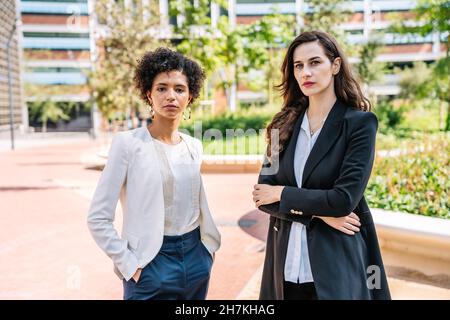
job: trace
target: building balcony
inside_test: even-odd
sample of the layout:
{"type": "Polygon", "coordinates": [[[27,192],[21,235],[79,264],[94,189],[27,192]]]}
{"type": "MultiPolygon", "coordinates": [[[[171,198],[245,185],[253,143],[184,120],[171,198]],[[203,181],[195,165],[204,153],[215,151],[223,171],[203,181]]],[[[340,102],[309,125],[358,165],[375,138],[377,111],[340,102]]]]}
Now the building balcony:
{"type": "Polygon", "coordinates": [[[20,3],[20,9],[22,13],[37,13],[48,14],[81,15],[88,15],[88,7],[87,3],[71,2],[56,2],[34,1],[25,1],[21,0],[20,3]]]}
{"type": "MultiPolygon", "coordinates": [[[[413,35],[405,35],[399,34],[387,33],[382,36],[381,42],[387,45],[398,44],[402,44],[423,43],[430,43],[434,40],[432,35],[425,36],[413,35]]],[[[363,34],[348,34],[348,39],[350,43],[355,44],[360,44],[366,41],[363,34]]]]}
{"type": "MultiPolygon", "coordinates": [[[[281,2],[275,1],[271,2],[267,2],[263,0],[245,0],[243,1],[237,1],[236,8],[236,15],[262,15],[269,14],[274,12],[274,8],[278,8],[278,12],[286,14],[296,14],[295,1],[287,2],[281,2]]],[[[380,1],[379,1],[375,0],[371,2],[371,8],[373,12],[392,11],[402,11],[411,10],[416,4],[415,0],[380,1]]],[[[345,6],[353,12],[364,12],[364,1],[350,1],[352,2],[345,6]]],[[[311,8],[309,8],[307,3],[303,3],[303,10],[306,12],[312,12],[311,8]]]]}
{"type": "Polygon", "coordinates": [[[87,69],[91,68],[92,64],[89,60],[33,60],[29,61],[25,61],[23,65],[27,68],[70,68],[87,69]]]}
{"type": "Polygon", "coordinates": [[[51,33],[78,33],[76,34],[82,33],[89,34],[90,31],[88,26],[67,23],[65,24],[22,24],[22,31],[25,32],[51,33]]]}
{"type": "Polygon", "coordinates": [[[71,37],[63,38],[36,37],[24,37],[23,42],[23,49],[51,49],[55,50],[59,49],[74,50],[90,50],[90,38],[69,38],[71,37]]]}
{"type": "Polygon", "coordinates": [[[24,80],[29,83],[47,85],[79,85],[87,83],[87,76],[82,72],[77,72],[24,72],[24,80]]]}

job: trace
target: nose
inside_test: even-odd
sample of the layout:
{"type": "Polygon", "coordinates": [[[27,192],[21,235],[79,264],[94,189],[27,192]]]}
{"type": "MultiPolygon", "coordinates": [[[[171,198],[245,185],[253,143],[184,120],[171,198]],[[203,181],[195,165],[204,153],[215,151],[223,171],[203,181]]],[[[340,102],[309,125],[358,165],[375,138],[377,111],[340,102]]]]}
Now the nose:
{"type": "Polygon", "coordinates": [[[172,89],[168,89],[167,92],[167,97],[166,95],[167,100],[171,101],[175,100],[175,91],[172,89]]]}
{"type": "Polygon", "coordinates": [[[311,77],[311,70],[306,66],[305,65],[302,71],[302,76],[303,78],[307,78],[311,77]]]}

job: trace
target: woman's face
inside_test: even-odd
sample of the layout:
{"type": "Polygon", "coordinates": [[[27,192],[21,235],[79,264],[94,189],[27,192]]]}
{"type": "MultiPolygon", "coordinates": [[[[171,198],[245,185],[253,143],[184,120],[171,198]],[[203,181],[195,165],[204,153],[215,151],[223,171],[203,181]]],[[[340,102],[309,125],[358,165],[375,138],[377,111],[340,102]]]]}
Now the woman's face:
{"type": "Polygon", "coordinates": [[[340,62],[340,58],[336,58],[332,64],[327,56],[326,56],[323,48],[317,41],[300,44],[294,51],[293,57],[294,67],[294,74],[300,88],[304,95],[310,97],[324,92],[327,90],[334,90],[334,75],[339,72],[340,62]]]}
{"type": "Polygon", "coordinates": [[[186,76],[179,71],[174,70],[167,72],[163,72],[157,75],[154,79],[151,90],[147,94],[147,96],[152,105],[155,112],[155,117],[163,117],[171,119],[177,119],[182,115],[191,99],[189,92],[188,81],[186,76]]]}

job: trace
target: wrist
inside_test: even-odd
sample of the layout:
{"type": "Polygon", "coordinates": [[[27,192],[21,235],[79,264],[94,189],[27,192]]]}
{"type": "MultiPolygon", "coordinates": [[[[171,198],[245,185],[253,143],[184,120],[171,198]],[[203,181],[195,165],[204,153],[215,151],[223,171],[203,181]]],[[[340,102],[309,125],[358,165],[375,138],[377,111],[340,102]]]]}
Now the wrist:
{"type": "Polygon", "coordinates": [[[282,193],[285,187],[286,186],[279,186],[279,190],[277,191],[279,191],[277,196],[278,196],[277,200],[280,201],[281,201],[281,199],[282,193]]]}

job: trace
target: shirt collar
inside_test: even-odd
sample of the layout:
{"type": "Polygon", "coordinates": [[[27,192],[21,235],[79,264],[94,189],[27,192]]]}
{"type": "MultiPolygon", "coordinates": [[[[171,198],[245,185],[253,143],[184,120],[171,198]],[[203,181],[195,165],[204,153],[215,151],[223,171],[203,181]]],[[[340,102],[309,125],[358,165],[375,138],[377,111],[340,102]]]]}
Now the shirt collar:
{"type": "Polygon", "coordinates": [[[302,128],[305,132],[309,134],[310,129],[309,125],[308,116],[307,118],[307,114],[305,111],[304,115],[303,120],[301,124],[301,130],[302,128]]]}

